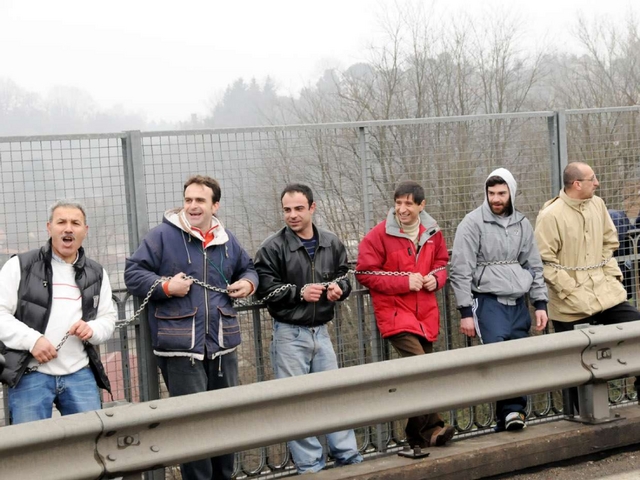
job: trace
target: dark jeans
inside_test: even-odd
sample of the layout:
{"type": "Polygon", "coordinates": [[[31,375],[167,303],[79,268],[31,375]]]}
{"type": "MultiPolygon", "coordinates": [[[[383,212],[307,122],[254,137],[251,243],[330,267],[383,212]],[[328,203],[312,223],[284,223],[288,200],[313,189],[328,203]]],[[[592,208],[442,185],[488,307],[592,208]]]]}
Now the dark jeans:
{"type": "MultiPolygon", "coordinates": [[[[438,413],[431,413],[409,418],[405,430],[407,442],[412,446],[429,447],[431,437],[436,430],[445,426],[444,422],[438,413]]],[[[407,357],[432,353],[433,349],[433,344],[422,337],[409,333],[401,333],[387,338],[391,344],[401,357],[407,357]]]]}
{"type": "MultiPolygon", "coordinates": [[[[528,337],[531,326],[531,317],[524,297],[519,298],[514,305],[505,305],[499,302],[496,296],[488,294],[475,294],[474,305],[474,315],[481,338],[482,344],[489,344],[528,337]]],[[[504,430],[506,416],[513,412],[525,413],[527,402],[527,396],[521,396],[497,401],[496,406],[497,431],[504,430]]]]}
{"type": "MultiPolygon", "coordinates": [[[[156,357],[164,380],[171,397],[204,392],[230,387],[238,385],[238,373],[237,354],[235,351],[218,357],[214,360],[194,361],[187,357],[156,357]]],[[[181,465],[182,480],[231,480],[233,476],[235,453],[227,454],[186,463],[181,465]]]]}
{"type": "MultiPolygon", "coordinates": [[[[562,332],[574,330],[575,326],[583,324],[596,325],[607,325],[630,322],[640,320],[640,311],[626,301],[592,316],[577,321],[567,322],[552,320],[555,332],[562,332]]],[[[565,400],[565,414],[579,414],[578,401],[578,394],[576,386],[568,389],[564,390],[565,400]],[[569,410],[573,409],[573,411],[566,411],[568,407],[569,410]]],[[[640,389],[640,377],[636,377],[634,384],[637,393],[640,389]]]]}

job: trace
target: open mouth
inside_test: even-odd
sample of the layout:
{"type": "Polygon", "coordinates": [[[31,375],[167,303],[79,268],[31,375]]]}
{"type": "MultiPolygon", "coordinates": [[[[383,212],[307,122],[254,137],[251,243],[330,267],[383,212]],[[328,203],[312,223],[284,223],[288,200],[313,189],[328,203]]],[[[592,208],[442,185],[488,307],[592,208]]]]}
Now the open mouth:
{"type": "Polygon", "coordinates": [[[73,235],[65,235],[63,236],[62,237],[62,241],[63,245],[67,246],[71,246],[75,240],[75,236],[73,235]]]}

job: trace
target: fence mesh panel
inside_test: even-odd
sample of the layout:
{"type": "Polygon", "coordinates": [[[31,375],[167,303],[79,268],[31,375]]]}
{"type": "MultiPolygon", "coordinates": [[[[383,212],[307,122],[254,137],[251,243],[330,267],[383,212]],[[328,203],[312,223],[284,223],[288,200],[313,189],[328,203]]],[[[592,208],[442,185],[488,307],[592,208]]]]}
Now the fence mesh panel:
{"type": "MultiPolygon", "coordinates": [[[[351,263],[357,259],[358,243],[370,227],[383,220],[393,204],[393,192],[399,180],[414,179],[426,187],[426,209],[441,225],[447,244],[451,249],[457,223],[484,200],[483,181],[495,167],[507,167],[519,182],[515,204],[533,223],[542,204],[557,193],[552,190],[552,164],[557,146],[555,114],[516,115],[351,124],[141,133],[140,157],[131,161],[141,163],[146,196],[140,208],[148,214],[147,229],[161,223],[165,210],[182,207],[183,182],[193,174],[211,175],[221,183],[222,199],[218,215],[252,257],[264,239],[284,226],[279,192],[288,183],[299,182],[311,185],[317,206],[314,222],[336,233],[346,245],[351,263]]],[[[86,204],[90,231],[84,245],[89,256],[104,265],[110,276],[120,320],[131,317],[133,301],[125,292],[123,279],[124,259],[129,252],[128,214],[133,207],[127,202],[124,142],[130,140],[127,134],[85,136],[0,138],[0,204],[0,265],[14,254],[42,246],[46,240],[47,207],[57,199],[69,196],[86,204]]],[[[638,111],[566,112],[566,142],[569,160],[583,160],[593,167],[601,183],[599,193],[614,212],[624,212],[629,227],[621,220],[620,264],[630,269],[625,281],[632,302],[637,302],[638,250],[634,230],[640,207],[640,165],[635,152],[639,151],[638,111]]],[[[352,296],[340,306],[330,331],[341,368],[395,358],[395,354],[378,335],[368,292],[356,284],[352,296]]],[[[136,323],[118,330],[101,351],[118,400],[139,402],[144,377],[138,374],[138,360],[153,353],[137,350],[138,328],[136,323]]],[[[272,322],[265,308],[240,307],[242,342],[238,352],[241,382],[245,384],[274,378],[269,356],[272,322]]],[[[276,477],[294,473],[285,443],[237,453],[238,477],[276,477]]],[[[356,429],[361,450],[368,454],[396,446],[404,440],[403,419],[385,424],[356,429]]],[[[469,343],[458,331],[458,316],[449,286],[437,294],[441,310],[441,333],[435,351],[466,347],[469,343]]],[[[465,436],[488,430],[495,424],[493,405],[486,404],[442,413],[465,436]]],[[[559,391],[530,396],[529,420],[548,419],[562,412],[562,399],[559,391]]],[[[634,398],[628,379],[611,382],[610,401],[621,404],[634,398]]],[[[180,478],[176,468],[168,468],[167,478],[180,478]]],[[[0,415],[7,422],[4,408],[0,415]]]]}

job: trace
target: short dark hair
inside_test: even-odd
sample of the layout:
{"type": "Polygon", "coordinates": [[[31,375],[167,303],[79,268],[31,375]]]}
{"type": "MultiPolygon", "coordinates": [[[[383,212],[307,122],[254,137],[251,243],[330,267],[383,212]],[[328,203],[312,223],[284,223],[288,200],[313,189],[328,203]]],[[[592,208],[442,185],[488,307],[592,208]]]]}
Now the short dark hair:
{"type": "Polygon", "coordinates": [[[507,182],[502,177],[495,175],[490,177],[489,177],[485,183],[486,188],[495,186],[496,185],[506,185],[508,186],[507,182]]]}
{"type": "Polygon", "coordinates": [[[582,162],[570,162],[565,168],[563,172],[563,183],[565,188],[571,188],[574,182],[581,179],[583,175],[580,166],[587,165],[582,162]]]}
{"type": "Polygon", "coordinates": [[[410,181],[404,181],[398,184],[395,190],[394,195],[394,200],[407,195],[412,195],[413,201],[417,204],[421,204],[425,199],[425,193],[423,187],[418,184],[417,182],[408,180],[410,181]]]}
{"type": "Polygon", "coordinates": [[[507,185],[509,192],[510,197],[508,205],[506,207],[506,214],[510,216],[513,212],[513,202],[512,193],[509,186],[507,181],[504,178],[497,175],[493,175],[488,178],[485,183],[485,196],[488,202],[488,188],[493,187],[497,185],[507,185]]]}
{"type": "Polygon", "coordinates": [[[294,183],[292,184],[288,184],[283,190],[281,194],[281,203],[284,196],[288,193],[296,193],[294,192],[302,193],[306,197],[310,208],[314,201],[312,191],[310,187],[306,185],[298,183],[294,183]]]}
{"type": "Polygon", "coordinates": [[[220,185],[217,180],[211,177],[202,175],[195,175],[188,178],[184,184],[183,195],[186,191],[187,187],[194,184],[202,185],[211,188],[213,193],[212,198],[214,204],[220,201],[221,197],[221,189],[220,185]]]}

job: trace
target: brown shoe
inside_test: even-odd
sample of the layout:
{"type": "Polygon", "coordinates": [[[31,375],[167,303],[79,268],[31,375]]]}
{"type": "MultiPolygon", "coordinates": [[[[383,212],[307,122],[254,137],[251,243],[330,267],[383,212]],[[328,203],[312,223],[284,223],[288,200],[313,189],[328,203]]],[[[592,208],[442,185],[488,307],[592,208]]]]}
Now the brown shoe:
{"type": "Polygon", "coordinates": [[[430,442],[431,447],[438,446],[436,447],[443,446],[452,439],[455,433],[455,427],[449,425],[444,427],[440,427],[432,434],[430,442]]]}

